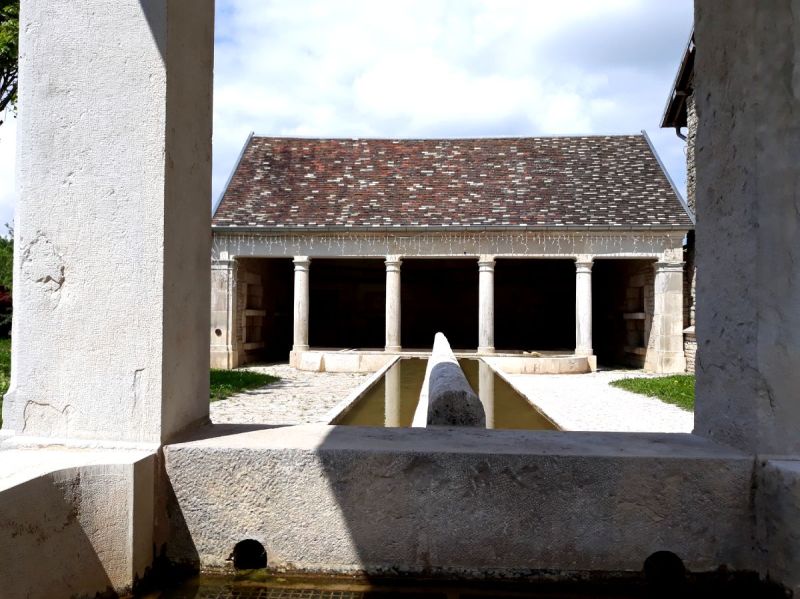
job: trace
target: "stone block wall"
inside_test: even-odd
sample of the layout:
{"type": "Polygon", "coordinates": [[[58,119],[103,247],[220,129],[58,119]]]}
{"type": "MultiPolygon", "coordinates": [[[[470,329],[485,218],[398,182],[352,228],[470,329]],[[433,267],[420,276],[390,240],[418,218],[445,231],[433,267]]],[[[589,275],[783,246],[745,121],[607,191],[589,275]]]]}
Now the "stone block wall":
{"type": "Polygon", "coordinates": [[[696,214],[696,180],[695,157],[696,141],[698,118],[694,92],[687,97],[687,145],[686,149],[687,183],[687,201],[692,212],[696,214]]]}
{"type": "MultiPolygon", "coordinates": [[[[627,302],[631,302],[626,307],[626,312],[637,312],[643,307],[645,316],[644,320],[626,320],[627,332],[629,341],[628,346],[646,350],[650,345],[650,333],[655,306],[654,291],[654,274],[652,262],[643,261],[630,270],[627,276],[625,285],[627,302]],[[641,301],[637,298],[641,297],[641,301]]],[[[634,367],[640,368],[644,366],[646,353],[636,353],[626,350],[626,363],[634,367]]]]}

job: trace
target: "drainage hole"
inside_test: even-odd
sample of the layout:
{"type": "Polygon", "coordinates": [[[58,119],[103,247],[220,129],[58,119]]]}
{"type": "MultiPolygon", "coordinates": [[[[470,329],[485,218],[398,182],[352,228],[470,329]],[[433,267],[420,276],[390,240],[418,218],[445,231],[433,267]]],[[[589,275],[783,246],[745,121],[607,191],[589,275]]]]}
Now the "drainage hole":
{"type": "Polygon", "coordinates": [[[238,570],[246,570],[266,568],[267,564],[267,556],[265,548],[260,542],[253,539],[246,539],[237,543],[234,547],[233,551],[228,559],[233,561],[234,568],[238,570]]]}
{"type": "Polygon", "coordinates": [[[686,571],[683,562],[675,553],[668,551],[657,551],[649,556],[644,563],[644,572],[648,588],[658,596],[666,596],[682,589],[686,580],[686,571]]]}

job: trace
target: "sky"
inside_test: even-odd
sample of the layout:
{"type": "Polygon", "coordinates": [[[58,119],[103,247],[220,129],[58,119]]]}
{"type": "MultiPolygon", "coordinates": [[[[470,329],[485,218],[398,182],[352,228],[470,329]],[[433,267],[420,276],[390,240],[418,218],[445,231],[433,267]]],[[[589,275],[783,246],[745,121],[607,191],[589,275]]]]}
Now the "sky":
{"type": "MultiPolygon", "coordinates": [[[[681,193],[685,191],[685,145],[672,130],[659,129],[660,119],[692,27],[692,0],[400,0],[393,2],[372,0],[217,0],[215,55],[212,204],[219,199],[249,133],[278,136],[419,138],[612,134],[647,132],[681,193]]],[[[12,221],[16,195],[13,181],[16,123],[11,117],[0,128],[0,225],[12,221]]]]}

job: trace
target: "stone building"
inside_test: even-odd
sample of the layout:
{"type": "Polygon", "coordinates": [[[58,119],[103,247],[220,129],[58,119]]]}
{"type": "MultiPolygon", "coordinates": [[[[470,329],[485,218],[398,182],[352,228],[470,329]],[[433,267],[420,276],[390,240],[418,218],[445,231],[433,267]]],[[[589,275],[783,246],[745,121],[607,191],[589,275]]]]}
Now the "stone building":
{"type": "Polygon", "coordinates": [[[374,370],[395,353],[428,350],[437,331],[444,332],[456,350],[540,359],[573,358],[573,367],[586,372],[599,362],[637,366],[656,372],[682,372],[685,368],[683,341],[683,241],[693,228],[692,219],[645,134],[628,136],[414,140],[249,138],[213,217],[211,365],[228,369],[253,361],[287,359],[303,370],[374,370]]]}
{"type": "MultiPolygon", "coordinates": [[[[667,103],[661,124],[662,128],[674,128],[678,136],[686,141],[687,195],[687,200],[690,218],[695,222],[696,206],[696,177],[695,160],[697,125],[696,100],[694,94],[694,73],[695,51],[694,37],[693,33],[681,60],[676,78],[667,103]],[[681,131],[686,128],[686,135],[681,131]]],[[[685,255],[686,272],[684,294],[684,348],[688,372],[694,372],[697,346],[695,328],[696,278],[695,255],[695,236],[693,230],[688,233],[685,255]]]]}

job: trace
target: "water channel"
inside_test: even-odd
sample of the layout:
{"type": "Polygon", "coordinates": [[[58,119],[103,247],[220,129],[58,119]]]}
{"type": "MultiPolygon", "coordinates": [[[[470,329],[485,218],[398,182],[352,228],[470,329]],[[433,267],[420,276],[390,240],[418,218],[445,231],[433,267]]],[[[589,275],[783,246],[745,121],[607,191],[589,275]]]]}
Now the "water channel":
{"type": "MultiPolygon", "coordinates": [[[[389,427],[411,427],[425,375],[427,360],[419,358],[406,358],[398,361],[370,388],[343,412],[333,420],[331,424],[389,427]]],[[[483,403],[487,419],[487,428],[504,429],[559,430],[555,424],[524,396],[517,391],[485,362],[479,359],[464,358],[459,361],[470,385],[477,392],[483,403]]]]}

